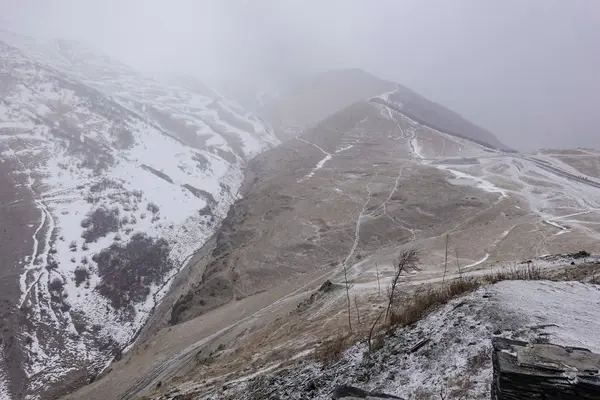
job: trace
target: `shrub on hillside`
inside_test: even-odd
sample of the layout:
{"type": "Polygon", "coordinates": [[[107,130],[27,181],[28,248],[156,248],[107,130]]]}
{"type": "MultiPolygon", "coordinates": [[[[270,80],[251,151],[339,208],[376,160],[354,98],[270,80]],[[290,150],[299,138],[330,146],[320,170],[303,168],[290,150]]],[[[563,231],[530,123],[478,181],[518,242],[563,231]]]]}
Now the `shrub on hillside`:
{"type": "Polygon", "coordinates": [[[75,269],[74,273],[75,283],[77,287],[88,279],[90,275],[88,268],[82,265],[80,265],[75,269]]]}
{"type": "Polygon", "coordinates": [[[122,150],[128,150],[132,148],[135,144],[135,138],[132,132],[124,127],[119,129],[115,129],[111,132],[115,138],[113,144],[118,148],[122,150]]]}
{"type": "Polygon", "coordinates": [[[168,242],[164,239],[154,239],[142,233],[137,233],[132,236],[130,241],[125,244],[115,243],[94,256],[101,282],[97,288],[102,295],[108,298],[115,309],[130,307],[134,304],[145,300],[149,293],[151,285],[160,283],[164,274],[173,268],[173,263],[169,258],[170,248],[168,242]]]}
{"type": "Polygon", "coordinates": [[[119,210],[118,208],[108,209],[104,207],[100,207],[95,210],[87,214],[86,218],[82,220],[81,225],[85,230],[82,235],[86,242],[94,242],[99,238],[106,236],[109,232],[117,232],[120,226],[119,210]]]}
{"type": "Polygon", "coordinates": [[[54,277],[49,283],[48,288],[50,291],[61,292],[62,292],[64,287],[64,283],[62,279],[58,277],[54,277]]]}
{"type": "Polygon", "coordinates": [[[159,206],[156,204],[152,202],[149,202],[147,205],[146,209],[152,213],[153,214],[157,214],[160,210],[159,206]]]}

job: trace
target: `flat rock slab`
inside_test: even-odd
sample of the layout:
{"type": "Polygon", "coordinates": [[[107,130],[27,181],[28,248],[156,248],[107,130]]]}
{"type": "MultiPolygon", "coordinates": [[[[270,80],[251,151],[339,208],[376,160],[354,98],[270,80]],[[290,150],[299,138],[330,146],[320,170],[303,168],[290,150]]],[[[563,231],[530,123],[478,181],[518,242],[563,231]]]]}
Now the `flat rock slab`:
{"type": "Polygon", "coordinates": [[[350,386],[342,385],[336,388],[332,394],[332,400],[365,400],[394,399],[398,399],[402,400],[402,398],[388,394],[372,392],[368,392],[364,390],[350,386]]]}
{"type": "Polygon", "coordinates": [[[585,349],[547,344],[534,344],[501,338],[494,338],[492,342],[493,346],[493,371],[492,400],[557,399],[600,399],[600,355],[585,349]]]}

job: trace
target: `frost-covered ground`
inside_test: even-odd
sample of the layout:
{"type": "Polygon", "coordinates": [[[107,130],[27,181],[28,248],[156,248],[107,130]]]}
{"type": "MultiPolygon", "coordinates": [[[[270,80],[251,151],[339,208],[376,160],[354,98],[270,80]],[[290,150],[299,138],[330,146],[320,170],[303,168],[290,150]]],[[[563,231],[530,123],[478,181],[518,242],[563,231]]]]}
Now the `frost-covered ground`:
{"type": "MultiPolygon", "coordinates": [[[[451,175],[447,181],[457,186],[475,187],[485,192],[499,195],[497,203],[510,199],[517,199],[528,208],[529,212],[538,216],[541,222],[558,228],[554,236],[570,234],[567,239],[584,236],[588,238],[600,239],[600,233],[598,229],[600,208],[600,180],[592,175],[587,175],[555,156],[542,152],[531,155],[507,152],[489,148],[469,140],[427,128],[397,111],[384,105],[379,105],[382,114],[397,122],[398,126],[412,153],[414,162],[446,171],[451,175]]],[[[554,239],[546,238],[543,244],[554,239]]]]}
{"type": "MultiPolygon", "coordinates": [[[[71,374],[81,375],[81,371],[98,372],[131,341],[184,263],[212,234],[236,198],[243,179],[243,167],[246,160],[279,142],[259,119],[243,113],[235,104],[220,97],[207,97],[182,87],[162,85],[102,55],[95,54],[78,43],[59,41],[42,41],[0,31],[0,156],[5,165],[14,166],[7,173],[18,181],[24,182],[39,213],[38,223],[30,227],[32,248],[28,252],[20,279],[21,295],[16,305],[28,321],[22,327],[15,327],[23,352],[22,366],[28,378],[28,393],[35,398],[50,385],[59,384],[71,374]]],[[[27,204],[24,200],[8,204],[17,212],[27,204]]]]}
{"type": "Polygon", "coordinates": [[[170,398],[188,392],[204,399],[303,399],[329,399],[331,391],[338,385],[346,384],[396,395],[404,398],[437,399],[441,396],[450,399],[479,399],[488,397],[492,373],[490,354],[492,337],[497,335],[528,340],[541,340],[562,345],[584,347],[600,353],[600,338],[595,334],[600,328],[600,286],[575,282],[527,281],[506,281],[481,288],[473,293],[454,299],[414,325],[396,330],[386,337],[384,346],[370,355],[366,355],[366,345],[360,344],[350,347],[339,362],[326,366],[308,359],[283,369],[277,365],[265,368],[249,376],[232,379],[225,377],[210,390],[181,387],[179,391],[163,398],[170,398]],[[416,345],[424,341],[424,345],[415,350],[416,345]]]}
{"type": "Polygon", "coordinates": [[[10,400],[11,397],[8,385],[8,377],[5,375],[4,370],[6,369],[1,360],[0,362],[0,400],[10,400]]]}

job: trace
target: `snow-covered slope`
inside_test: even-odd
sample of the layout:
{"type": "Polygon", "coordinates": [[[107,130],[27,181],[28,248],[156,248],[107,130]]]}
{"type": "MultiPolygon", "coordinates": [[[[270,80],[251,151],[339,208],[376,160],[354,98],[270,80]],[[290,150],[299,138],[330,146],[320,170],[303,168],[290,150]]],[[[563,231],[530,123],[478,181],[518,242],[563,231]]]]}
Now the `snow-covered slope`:
{"type": "Polygon", "coordinates": [[[505,150],[509,150],[509,148],[498,140],[494,134],[472,123],[453,111],[427,99],[407,88],[397,84],[397,87],[392,91],[376,97],[370,100],[376,103],[383,104],[423,125],[455,136],[461,137],[488,147],[505,150]]]}
{"type": "Polygon", "coordinates": [[[213,232],[235,199],[243,178],[243,167],[247,159],[279,143],[270,129],[257,118],[245,114],[235,104],[217,96],[209,97],[183,87],[162,85],[105,56],[96,54],[77,43],[62,41],[42,41],[0,31],[0,173],[14,183],[0,191],[24,189],[26,194],[3,206],[15,213],[36,212],[36,222],[23,226],[4,226],[23,236],[23,252],[29,254],[16,265],[2,265],[2,269],[20,268],[20,296],[14,299],[23,323],[18,327],[12,327],[22,358],[8,362],[20,364],[28,380],[24,394],[36,395],[68,379],[82,379],[83,371],[99,371],[130,342],[185,261],[213,232]]]}

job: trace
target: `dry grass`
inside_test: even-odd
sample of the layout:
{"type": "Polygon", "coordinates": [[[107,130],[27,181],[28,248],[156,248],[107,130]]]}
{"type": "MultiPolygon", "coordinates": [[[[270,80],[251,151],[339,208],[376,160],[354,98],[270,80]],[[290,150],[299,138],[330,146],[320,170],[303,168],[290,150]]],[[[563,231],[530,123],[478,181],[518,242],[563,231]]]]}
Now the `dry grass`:
{"type": "Polygon", "coordinates": [[[596,276],[600,275],[600,264],[585,264],[574,267],[569,267],[556,271],[544,270],[531,263],[498,271],[479,277],[472,277],[457,279],[440,288],[433,288],[423,291],[417,292],[402,305],[392,310],[388,323],[388,327],[402,327],[417,322],[430,312],[456,297],[474,290],[485,284],[492,284],[507,280],[544,280],[561,281],[566,280],[595,281],[596,276]]]}
{"type": "Polygon", "coordinates": [[[556,273],[555,280],[578,281],[590,282],[597,285],[600,281],[600,263],[595,262],[593,263],[581,264],[575,267],[566,267],[556,273]]]}
{"type": "Polygon", "coordinates": [[[471,393],[474,388],[474,383],[470,376],[457,376],[452,379],[449,383],[452,388],[449,393],[445,394],[440,393],[440,400],[453,399],[460,400],[469,398],[471,393]]]}
{"type": "Polygon", "coordinates": [[[437,394],[430,388],[417,388],[416,390],[412,392],[409,398],[411,400],[430,400],[439,399],[438,394],[437,394]]]}
{"type": "Polygon", "coordinates": [[[314,358],[318,361],[326,365],[334,363],[339,360],[340,360],[345,350],[353,341],[351,335],[340,334],[335,337],[324,342],[315,350],[314,354],[314,358]]]}
{"type": "Polygon", "coordinates": [[[401,327],[409,325],[418,321],[435,308],[446,303],[456,296],[469,292],[481,286],[482,281],[472,278],[454,280],[442,288],[436,289],[431,288],[427,290],[418,292],[403,305],[392,310],[388,323],[388,327],[401,327]]]}
{"type": "Polygon", "coordinates": [[[506,269],[491,273],[483,277],[484,283],[495,283],[506,280],[532,280],[551,279],[552,275],[547,271],[543,270],[532,263],[528,263],[521,267],[517,266],[512,268],[506,269]]]}

